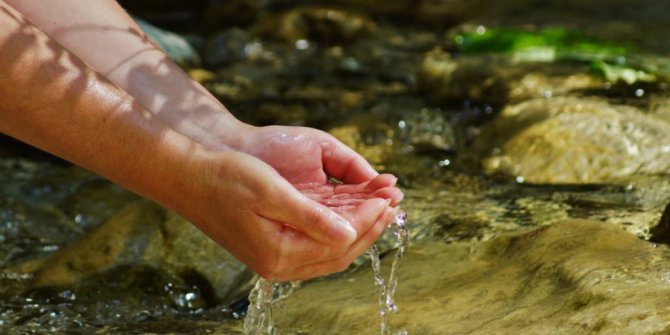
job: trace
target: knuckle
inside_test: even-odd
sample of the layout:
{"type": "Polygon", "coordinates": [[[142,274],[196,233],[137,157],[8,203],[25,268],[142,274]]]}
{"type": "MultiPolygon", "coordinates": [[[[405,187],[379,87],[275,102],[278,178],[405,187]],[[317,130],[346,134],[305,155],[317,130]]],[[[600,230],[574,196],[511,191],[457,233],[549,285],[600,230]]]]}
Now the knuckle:
{"type": "Polygon", "coordinates": [[[348,269],[351,262],[347,259],[341,259],[336,262],[335,265],[336,272],[340,272],[344,271],[348,269]]]}

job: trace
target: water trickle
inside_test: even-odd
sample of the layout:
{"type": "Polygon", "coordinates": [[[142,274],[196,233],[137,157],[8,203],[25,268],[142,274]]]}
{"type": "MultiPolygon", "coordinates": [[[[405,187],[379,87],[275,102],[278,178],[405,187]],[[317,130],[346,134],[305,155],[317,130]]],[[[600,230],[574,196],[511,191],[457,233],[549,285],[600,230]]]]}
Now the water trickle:
{"type": "MultiPolygon", "coordinates": [[[[280,306],[281,302],[287,299],[300,284],[300,282],[277,283],[269,281],[259,276],[254,277],[254,287],[251,291],[249,297],[250,304],[244,322],[243,331],[245,335],[277,335],[278,331],[273,325],[272,308],[280,306]]],[[[391,268],[388,281],[385,281],[381,273],[379,250],[374,244],[369,247],[366,252],[370,258],[374,274],[374,280],[379,296],[381,323],[381,335],[407,335],[407,330],[401,329],[393,334],[388,321],[388,314],[398,312],[394,300],[395,292],[397,285],[397,269],[409,242],[406,224],[406,213],[401,210],[392,223],[395,234],[398,240],[398,247],[391,268]]]]}
{"type": "Polygon", "coordinates": [[[278,307],[281,302],[288,298],[292,293],[300,284],[300,282],[274,283],[256,275],[254,279],[255,284],[249,295],[249,300],[250,304],[248,308],[247,314],[244,320],[243,331],[245,335],[277,335],[277,330],[274,326],[272,318],[272,311],[273,307],[278,307]]]}
{"type": "Polygon", "coordinates": [[[385,281],[381,272],[380,260],[378,248],[374,244],[367,249],[367,253],[371,260],[374,276],[374,282],[379,295],[380,315],[381,320],[380,329],[382,335],[406,335],[407,331],[403,328],[393,333],[389,321],[389,314],[393,313],[397,313],[397,307],[394,300],[398,277],[397,276],[397,269],[407,247],[409,242],[406,224],[406,213],[401,210],[392,223],[394,229],[394,233],[398,240],[398,247],[391,268],[388,281],[385,281]]]}

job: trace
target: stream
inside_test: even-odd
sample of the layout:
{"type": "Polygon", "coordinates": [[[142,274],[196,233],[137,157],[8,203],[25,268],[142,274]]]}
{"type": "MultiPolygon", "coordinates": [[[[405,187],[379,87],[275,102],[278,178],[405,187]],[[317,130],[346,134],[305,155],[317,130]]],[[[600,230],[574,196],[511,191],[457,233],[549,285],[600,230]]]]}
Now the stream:
{"type": "Polygon", "coordinates": [[[345,272],[291,286],[254,280],[253,273],[181,217],[83,169],[6,137],[0,137],[0,334],[244,334],[245,320],[285,334],[658,334],[670,333],[670,172],[670,65],[669,4],[655,1],[525,1],[342,0],[328,1],[264,0],[197,1],[192,3],[127,1],[120,1],[136,16],[185,38],[199,55],[181,54],[180,63],[241,120],[260,126],[275,124],[316,127],[328,132],[363,155],[379,171],[395,174],[406,197],[400,205],[408,214],[406,229],[387,229],[371,251],[357,259],[345,272]],[[255,306],[272,310],[266,319],[253,312],[255,306]],[[277,308],[266,304],[273,299],[282,300],[277,308]],[[405,237],[409,247],[397,241],[405,237]]]}

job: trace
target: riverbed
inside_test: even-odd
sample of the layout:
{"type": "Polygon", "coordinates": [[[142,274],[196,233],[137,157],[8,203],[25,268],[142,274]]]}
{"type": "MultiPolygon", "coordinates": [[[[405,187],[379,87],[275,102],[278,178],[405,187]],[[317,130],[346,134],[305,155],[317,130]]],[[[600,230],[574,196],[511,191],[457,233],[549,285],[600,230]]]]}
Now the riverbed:
{"type": "MultiPolygon", "coordinates": [[[[389,317],[392,327],[415,334],[662,334],[670,332],[670,175],[670,38],[667,20],[670,5],[653,1],[530,1],[338,0],[334,1],[238,0],[156,4],[125,1],[133,14],[183,37],[196,51],[179,62],[239,118],[258,126],[276,124],[315,127],[327,131],[362,154],[381,172],[394,173],[406,197],[401,206],[408,215],[410,246],[398,272],[397,313],[389,317]]],[[[85,170],[5,137],[0,143],[0,334],[240,334],[253,274],[180,217],[85,170]]],[[[377,299],[369,262],[361,257],[347,272],[305,283],[273,314],[280,334],[379,334],[377,299]]],[[[394,256],[395,236],[389,231],[378,242],[385,272],[394,256]]]]}

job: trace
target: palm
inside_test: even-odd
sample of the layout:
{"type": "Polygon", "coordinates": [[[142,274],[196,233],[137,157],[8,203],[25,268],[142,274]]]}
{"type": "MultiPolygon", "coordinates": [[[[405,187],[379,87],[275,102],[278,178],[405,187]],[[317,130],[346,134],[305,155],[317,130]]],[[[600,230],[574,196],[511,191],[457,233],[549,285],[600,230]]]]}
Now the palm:
{"type": "Polygon", "coordinates": [[[345,212],[354,208],[364,200],[372,198],[380,198],[391,199],[394,205],[402,199],[402,193],[394,187],[395,177],[388,175],[377,175],[365,160],[343,145],[326,133],[312,129],[293,127],[275,127],[261,128],[251,145],[249,153],[259,158],[271,166],[283,177],[307,196],[339,212],[345,212]],[[342,184],[331,183],[329,177],[337,178],[342,184]]]}

